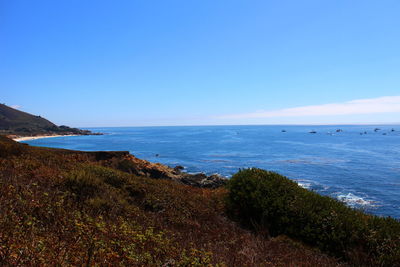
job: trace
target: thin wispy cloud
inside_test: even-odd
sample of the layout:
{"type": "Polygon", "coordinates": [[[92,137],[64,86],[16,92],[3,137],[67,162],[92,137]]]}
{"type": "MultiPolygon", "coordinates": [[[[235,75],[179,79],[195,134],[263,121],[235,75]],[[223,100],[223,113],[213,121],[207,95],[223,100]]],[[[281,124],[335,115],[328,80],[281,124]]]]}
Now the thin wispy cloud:
{"type": "Polygon", "coordinates": [[[15,109],[19,109],[22,107],[19,105],[12,105],[10,107],[15,109]]]}
{"type": "Polygon", "coordinates": [[[225,115],[216,117],[219,119],[244,119],[263,118],[286,117],[297,117],[320,116],[354,115],[361,114],[366,114],[389,113],[400,112],[400,96],[386,96],[382,97],[369,99],[361,99],[340,103],[335,103],[319,105],[314,105],[267,111],[260,111],[251,113],[235,114],[225,115]]]}

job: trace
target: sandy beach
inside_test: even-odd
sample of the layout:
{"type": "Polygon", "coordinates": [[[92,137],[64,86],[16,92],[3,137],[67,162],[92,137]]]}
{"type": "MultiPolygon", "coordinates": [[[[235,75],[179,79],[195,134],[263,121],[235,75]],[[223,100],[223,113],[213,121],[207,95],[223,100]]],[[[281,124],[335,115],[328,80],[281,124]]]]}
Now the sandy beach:
{"type": "Polygon", "coordinates": [[[68,136],[80,136],[78,135],[74,135],[70,134],[72,135],[49,135],[37,136],[33,136],[19,137],[13,138],[13,140],[18,142],[23,141],[33,140],[45,138],[63,137],[68,136]]]}

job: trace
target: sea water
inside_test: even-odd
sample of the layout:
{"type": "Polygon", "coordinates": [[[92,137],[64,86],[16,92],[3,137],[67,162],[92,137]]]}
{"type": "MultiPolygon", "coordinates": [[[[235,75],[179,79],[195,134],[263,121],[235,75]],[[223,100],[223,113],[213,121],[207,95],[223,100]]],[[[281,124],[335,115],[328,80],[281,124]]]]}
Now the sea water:
{"type": "Polygon", "coordinates": [[[242,168],[256,167],[277,172],[284,175],[297,182],[300,186],[338,199],[353,207],[362,209],[369,213],[400,218],[400,125],[372,126],[359,126],[211,126],[155,127],[87,128],[92,131],[105,133],[98,136],[80,136],[51,138],[25,141],[31,145],[53,147],[88,151],[109,150],[122,150],[127,151],[140,158],[172,166],[181,165],[190,173],[201,172],[208,174],[217,173],[229,177],[242,168]]]}

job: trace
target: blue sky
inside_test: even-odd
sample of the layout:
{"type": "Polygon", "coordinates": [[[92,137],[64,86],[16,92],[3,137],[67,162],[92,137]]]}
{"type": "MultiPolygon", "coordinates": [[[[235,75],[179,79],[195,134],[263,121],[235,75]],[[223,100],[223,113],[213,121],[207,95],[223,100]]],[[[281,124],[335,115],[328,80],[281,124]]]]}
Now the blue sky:
{"type": "Polygon", "coordinates": [[[43,116],[57,123],[83,127],[99,126],[173,125],[232,124],[264,124],[400,123],[400,1],[339,1],[234,1],[184,1],[120,1],[80,0],[40,1],[0,0],[0,101],[25,111],[43,116]]]}

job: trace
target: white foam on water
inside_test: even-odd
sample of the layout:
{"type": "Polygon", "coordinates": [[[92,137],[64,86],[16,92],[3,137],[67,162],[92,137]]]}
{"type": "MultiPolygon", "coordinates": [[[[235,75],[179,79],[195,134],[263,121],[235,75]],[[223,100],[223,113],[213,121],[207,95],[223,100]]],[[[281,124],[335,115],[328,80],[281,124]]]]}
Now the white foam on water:
{"type": "Polygon", "coordinates": [[[369,207],[373,207],[377,206],[375,201],[366,199],[362,197],[356,195],[352,193],[346,193],[348,194],[342,193],[338,193],[337,192],[336,197],[338,200],[343,202],[352,207],[358,206],[369,207]]]}
{"type": "Polygon", "coordinates": [[[310,189],[312,185],[311,181],[305,180],[295,180],[299,186],[306,189],[310,189]]]}
{"type": "MultiPolygon", "coordinates": [[[[335,192],[331,196],[343,202],[349,206],[355,208],[355,207],[362,208],[367,208],[378,207],[381,205],[378,205],[377,201],[372,200],[365,197],[358,196],[352,193],[335,192]]],[[[318,183],[308,180],[303,179],[299,179],[294,181],[301,187],[309,190],[318,185],[318,183]]],[[[327,190],[331,187],[327,186],[322,186],[323,190],[327,190]]]]}

